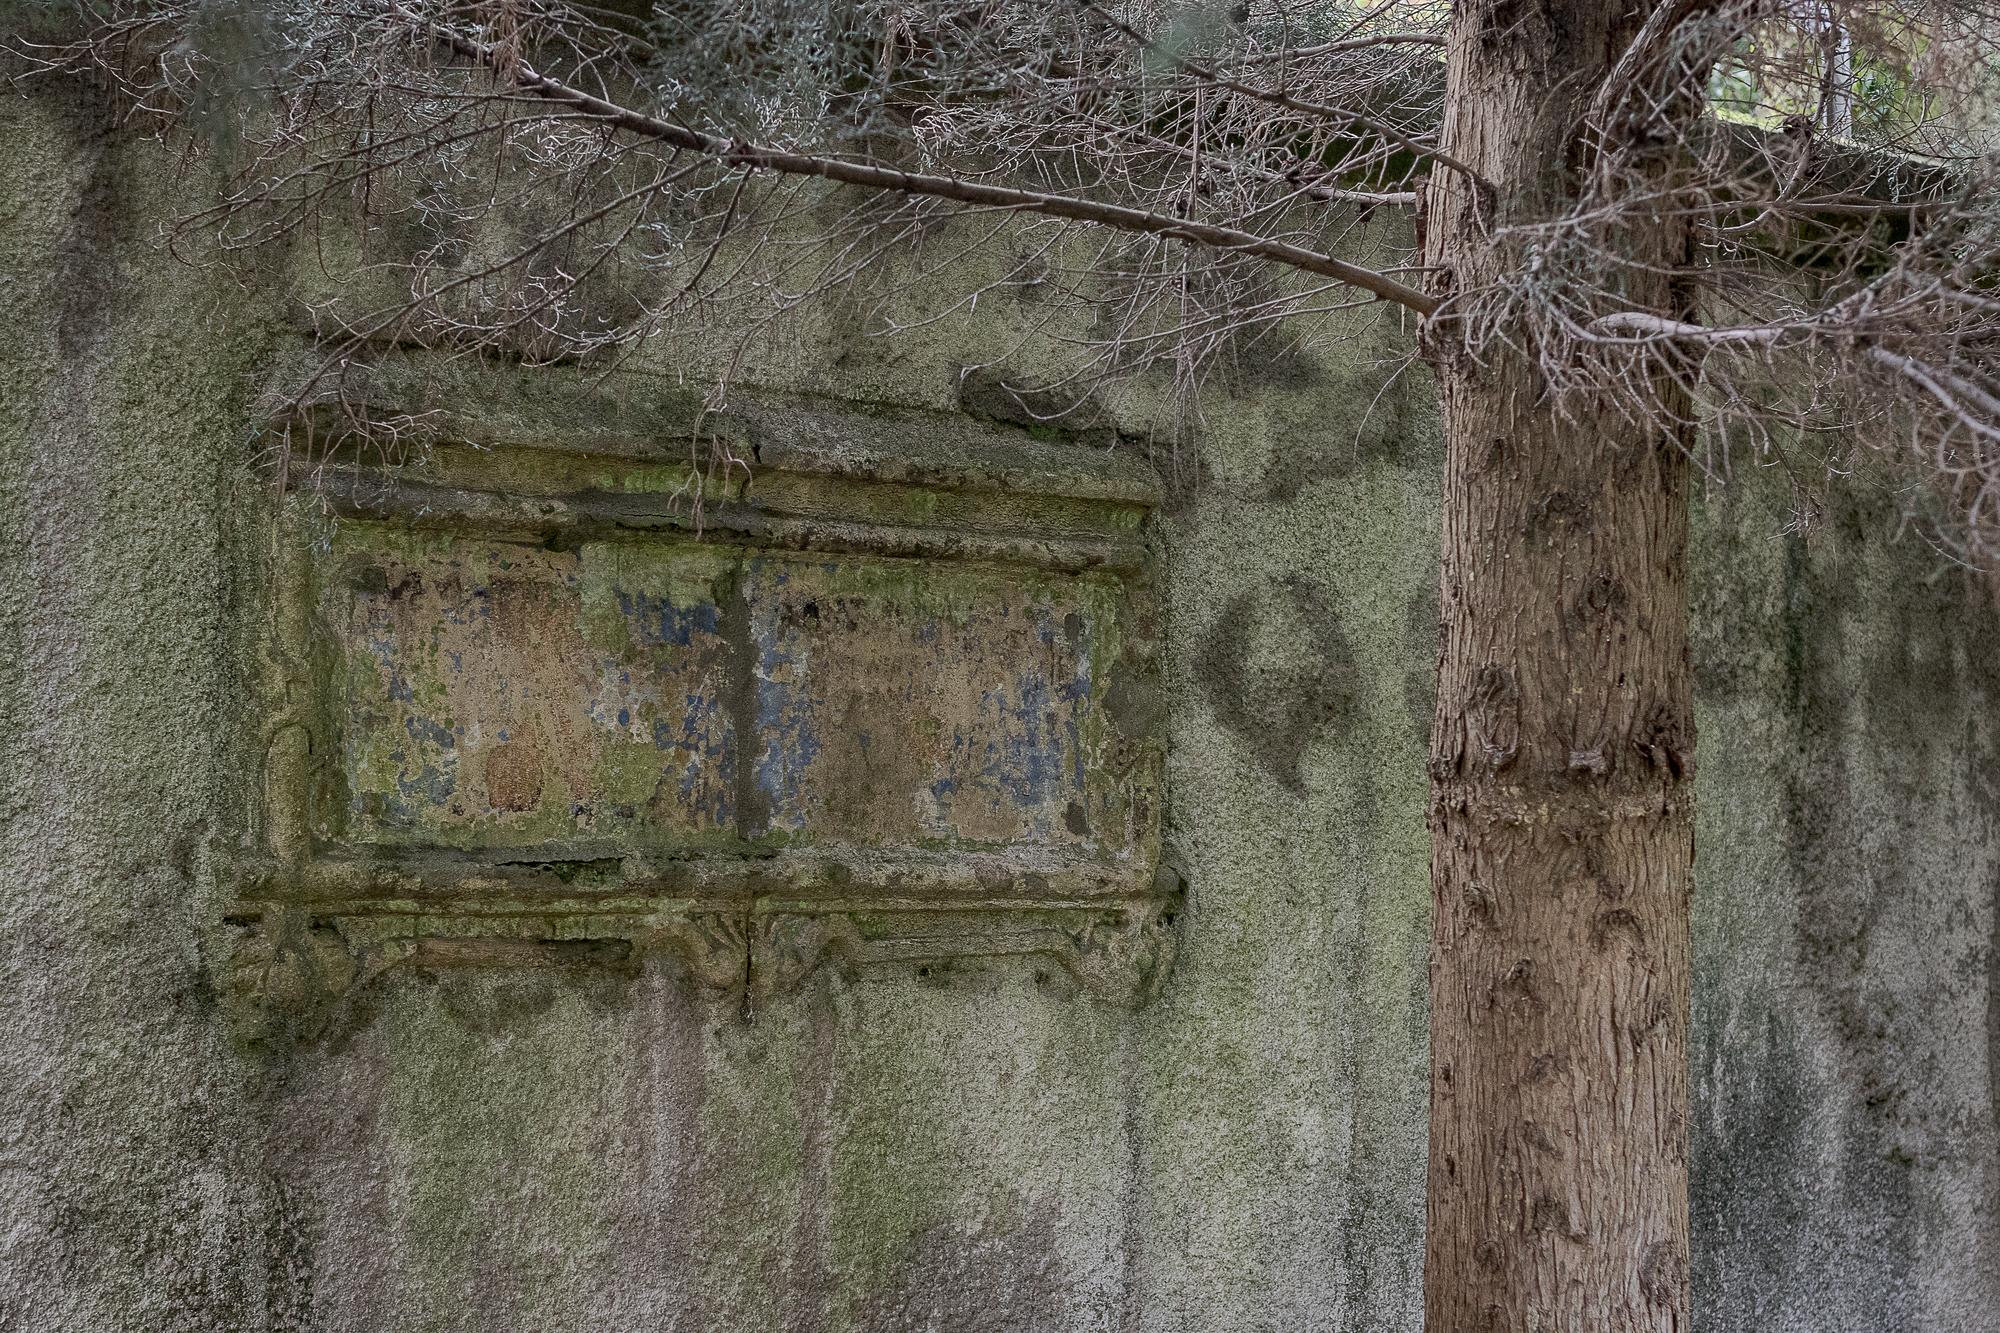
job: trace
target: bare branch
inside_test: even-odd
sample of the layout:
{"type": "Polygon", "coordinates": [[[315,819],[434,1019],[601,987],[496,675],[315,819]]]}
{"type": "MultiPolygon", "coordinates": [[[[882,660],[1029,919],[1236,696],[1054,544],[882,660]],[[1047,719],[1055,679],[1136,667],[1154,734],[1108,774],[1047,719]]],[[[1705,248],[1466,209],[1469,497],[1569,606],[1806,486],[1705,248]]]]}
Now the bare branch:
{"type": "Polygon", "coordinates": [[[811,177],[893,193],[931,197],[980,207],[1020,211],[1189,242],[1271,261],[1342,282],[1426,316],[1438,307],[1435,297],[1379,273],[1303,247],[1240,230],[1074,196],[1027,190],[777,149],[727,139],[632,110],[540,74],[524,62],[508,59],[492,48],[407,14],[406,19],[457,53],[511,78],[513,84],[557,104],[575,108],[623,131],[710,157],[730,168],[811,177]]]}
{"type": "MultiPolygon", "coordinates": [[[[1357,127],[1423,159],[1460,173],[1476,186],[1490,193],[1493,187],[1466,163],[1431,143],[1420,143],[1396,126],[1371,115],[1335,105],[1298,98],[1284,92],[1261,88],[1230,77],[1204,65],[1177,55],[1170,58],[1175,66],[1198,80],[1281,108],[1357,127]]],[[[1147,38],[1095,0],[1077,1],[1131,40],[1147,46],[1147,38]]],[[[1328,54],[1380,44],[1358,38],[1355,42],[1325,44],[1321,51],[1328,54]]]]}

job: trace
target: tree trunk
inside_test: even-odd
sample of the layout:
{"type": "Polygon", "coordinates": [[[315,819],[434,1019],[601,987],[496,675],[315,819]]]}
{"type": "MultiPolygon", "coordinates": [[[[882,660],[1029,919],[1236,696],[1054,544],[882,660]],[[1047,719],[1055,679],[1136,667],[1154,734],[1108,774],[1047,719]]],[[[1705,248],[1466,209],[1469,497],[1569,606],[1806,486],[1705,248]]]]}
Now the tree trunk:
{"type": "MultiPolygon", "coordinates": [[[[1556,406],[1546,400],[1532,345],[1465,356],[1447,310],[1426,345],[1440,382],[1447,451],[1442,562],[1442,638],[1431,762],[1434,912],[1431,988],[1432,1065],[1426,1292],[1427,1332],[1683,1333],[1689,1326],[1687,1177],[1689,956],[1693,726],[1686,624],[1687,464],[1682,431],[1668,422],[1634,422],[1608,403],[1556,406]]],[[[1444,146],[1496,187],[1484,200],[1459,177],[1434,172],[1426,212],[1426,249],[1444,294],[1506,283],[1514,258],[1494,227],[1558,215],[1586,167],[1580,128],[1587,102],[1655,6],[1608,0],[1460,0],[1449,40],[1444,146]]],[[[1684,257],[1685,232],[1669,221],[1638,225],[1621,248],[1639,261],[1684,257]]],[[[1641,274],[1619,295],[1637,308],[1679,315],[1669,279],[1641,274]]]]}

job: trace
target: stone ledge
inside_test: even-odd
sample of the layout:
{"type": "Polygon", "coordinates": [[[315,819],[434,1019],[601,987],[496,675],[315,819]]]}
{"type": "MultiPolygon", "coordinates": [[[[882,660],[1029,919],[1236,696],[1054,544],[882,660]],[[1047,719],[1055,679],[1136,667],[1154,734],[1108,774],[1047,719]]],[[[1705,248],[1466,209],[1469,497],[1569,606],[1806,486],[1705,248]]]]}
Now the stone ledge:
{"type": "Polygon", "coordinates": [[[476,968],[636,971],[656,958],[708,991],[738,996],[744,1017],[797,990],[816,970],[830,966],[855,975],[897,968],[928,976],[933,969],[1012,962],[1037,966],[1037,979],[1112,1005],[1137,1007],[1156,995],[1178,953],[1178,916],[1185,897],[1177,875],[1163,870],[1151,893],[1127,901],[1075,907],[1004,905],[789,904],[635,900],[578,911],[570,905],[488,901],[471,910],[397,902],[353,902],[314,909],[256,900],[242,902],[224,918],[230,937],[226,997],[239,1038],[249,1044],[321,1040],[338,1034],[369,987],[396,970],[476,968]]]}

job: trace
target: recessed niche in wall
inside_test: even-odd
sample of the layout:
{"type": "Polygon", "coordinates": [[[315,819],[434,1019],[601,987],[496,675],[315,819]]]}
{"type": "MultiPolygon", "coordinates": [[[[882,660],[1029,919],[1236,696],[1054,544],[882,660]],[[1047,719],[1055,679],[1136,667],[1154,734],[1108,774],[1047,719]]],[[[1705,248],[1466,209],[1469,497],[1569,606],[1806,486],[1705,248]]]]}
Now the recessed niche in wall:
{"type": "Polygon", "coordinates": [[[547,440],[441,444],[396,470],[340,469],[282,500],[260,680],[267,739],[258,850],[242,874],[237,982],[263,1009],[328,1006],[377,971],[410,960],[526,965],[629,961],[665,948],[695,977],[759,1003],[828,961],[855,968],[1005,955],[1039,958],[1067,984],[1126,999],[1142,996],[1169,961],[1174,891],[1158,860],[1162,730],[1154,613],[1142,527],[1155,498],[1146,472],[1125,458],[1047,444],[944,417],[912,447],[908,418],[884,440],[880,418],[793,408],[737,419],[752,466],[693,504],[685,439],[578,450],[547,440]]]}

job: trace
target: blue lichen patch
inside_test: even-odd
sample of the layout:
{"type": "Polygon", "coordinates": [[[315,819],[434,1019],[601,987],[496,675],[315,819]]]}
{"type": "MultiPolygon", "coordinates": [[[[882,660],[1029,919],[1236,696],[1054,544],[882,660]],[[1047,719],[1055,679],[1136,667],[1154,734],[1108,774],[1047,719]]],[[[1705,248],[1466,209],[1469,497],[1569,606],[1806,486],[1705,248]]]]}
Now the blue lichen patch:
{"type": "Polygon", "coordinates": [[[1105,648],[1119,640],[1116,593],[1085,577],[886,560],[813,561],[767,557],[750,562],[746,586],[756,654],[759,792],[769,805],[771,830],[873,845],[901,843],[1002,846],[1028,843],[1114,854],[1130,849],[1128,763],[1103,751],[1105,648]]]}

